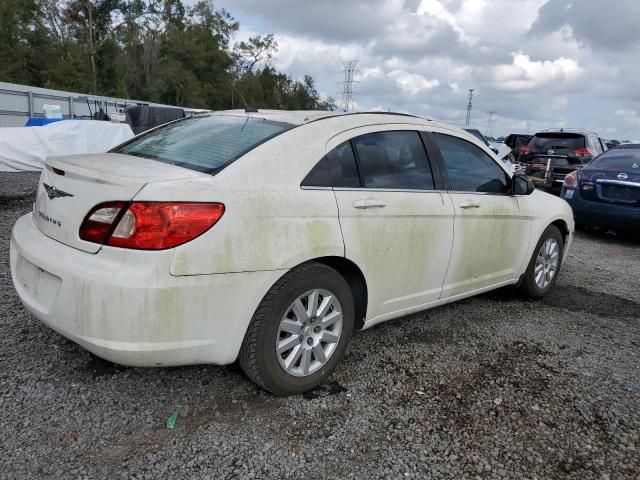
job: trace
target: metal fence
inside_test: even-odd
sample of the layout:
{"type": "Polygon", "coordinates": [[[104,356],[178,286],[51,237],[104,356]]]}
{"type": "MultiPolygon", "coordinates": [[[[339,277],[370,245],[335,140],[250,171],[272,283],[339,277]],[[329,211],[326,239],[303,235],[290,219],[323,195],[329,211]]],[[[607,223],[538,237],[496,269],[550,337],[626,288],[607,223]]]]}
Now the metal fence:
{"type": "MultiPolygon", "coordinates": [[[[100,108],[108,115],[122,111],[127,105],[140,105],[169,106],[149,102],[109,97],[86,95],[82,94],[0,82],[0,127],[15,127],[24,126],[30,117],[44,117],[44,105],[59,105],[64,119],[91,119],[100,108]]],[[[203,111],[198,109],[183,108],[189,114],[203,111]]]]}

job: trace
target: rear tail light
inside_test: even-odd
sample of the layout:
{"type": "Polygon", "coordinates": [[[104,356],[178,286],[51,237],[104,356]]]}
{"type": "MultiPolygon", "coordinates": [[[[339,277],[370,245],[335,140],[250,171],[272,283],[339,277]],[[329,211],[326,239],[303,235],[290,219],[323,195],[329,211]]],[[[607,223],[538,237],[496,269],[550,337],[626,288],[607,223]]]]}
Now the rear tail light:
{"type": "Polygon", "coordinates": [[[79,237],[84,240],[95,243],[106,243],[112,231],[123,211],[128,206],[128,202],[111,202],[101,204],[93,208],[85,218],[80,228],[79,237]]]}
{"type": "Polygon", "coordinates": [[[520,149],[520,154],[528,154],[533,152],[533,149],[527,146],[522,146],[520,149]]]}
{"type": "Polygon", "coordinates": [[[88,241],[117,247],[147,250],[158,250],[170,248],[183,244],[199,236],[211,228],[223,215],[225,208],[221,203],[152,202],[110,202],[96,206],[89,213],[81,225],[79,234],[81,239],[88,241]]]}
{"type": "Polygon", "coordinates": [[[590,157],[591,155],[591,153],[589,149],[587,148],[579,148],[581,149],[577,149],[571,152],[573,154],[572,155],[580,157],[590,157]]]}
{"type": "Polygon", "coordinates": [[[570,173],[565,177],[563,185],[568,188],[573,188],[577,185],[579,172],[577,170],[570,173]]]}

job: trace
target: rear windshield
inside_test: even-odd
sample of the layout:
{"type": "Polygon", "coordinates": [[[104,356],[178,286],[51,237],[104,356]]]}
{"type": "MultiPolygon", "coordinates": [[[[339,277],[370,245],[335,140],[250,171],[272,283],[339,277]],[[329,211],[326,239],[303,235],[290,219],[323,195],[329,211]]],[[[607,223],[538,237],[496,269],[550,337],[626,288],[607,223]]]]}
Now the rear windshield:
{"type": "Polygon", "coordinates": [[[605,152],[589,164],[589,167],[604,170],[610,170],[622,172],[640,173],[640,149],[618,149],[614,148],[605,152]]]}
{"type": "Polygon", "coordinates": [[[557,133],[538,133],[530,141],[528,146],[535,152],[542,152],[546,153],[550,150],[558,151],[558,153],[565,153],[585,147],[585,137],[579,134],[563,133],[557,133]]]}
{"type": "Polygon", "coordinates": [[[293,127],[291,124],[244,116],[212,115],[191,117],[160,128],[115,149],[114,152],[154,159],[158,161],[208,173],[215,173],[259,144],[293,127]]]}

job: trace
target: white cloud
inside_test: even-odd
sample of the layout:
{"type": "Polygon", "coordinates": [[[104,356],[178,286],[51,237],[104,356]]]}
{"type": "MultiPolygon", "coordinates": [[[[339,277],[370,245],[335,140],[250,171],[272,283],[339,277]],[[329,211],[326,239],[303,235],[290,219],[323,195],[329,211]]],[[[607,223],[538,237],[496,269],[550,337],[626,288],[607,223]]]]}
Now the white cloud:
{"type": "Polygon", "coordinates": [[[400,87],[403,91],[412,95],[416,95],[427,90],[430,90],[439,85],[441,83],[436,79],[428,80],[420,74],[411,73],[400,70],[395,70],[388,73],[388,76],[394,80],[400,87]]]}
{"type": "Polygon", "coordinates": [[[637,87],[640,65],[636,62],[640,33],[636,26],[640,13],[640,2],[636,0],[616,0],[604,6],[597,0],[397,0],[327,0],[320,2],[301,2],[297,0],[217,0],[216,6],[226,8],[252,30],[242,29],[239,35],[274,33],[280,50],[273,60],[274,66],[297,78],[310,73],[322,94],[340,98],[341,61],[357,58],[360,71],[354,89],[359,109],[399,110],[460,123],[466,115],[467,89],[475,88],[473,121],[484,129],[489,111],[497,111],[499,116],[493,132],[533,131],[559,125],[588,128],[603,132],[613,128],[622,136],[637,138],[640,134],[640,91],[637,87]],[[602,21],[613,18],[612,22],[603,27],[602,21]]]}
{"type": "Polygon", "coordinates": [[[512,92],[528,92],[551,86],[553,90],[571,87],[582,75],[584,71],[574,59],[561,57],[554,60],[532,61],[529,56],[521,52],[513,54],[513,62],[509,65],[499,65],[493,68],[492,79],[495,89],[512,92]]]}

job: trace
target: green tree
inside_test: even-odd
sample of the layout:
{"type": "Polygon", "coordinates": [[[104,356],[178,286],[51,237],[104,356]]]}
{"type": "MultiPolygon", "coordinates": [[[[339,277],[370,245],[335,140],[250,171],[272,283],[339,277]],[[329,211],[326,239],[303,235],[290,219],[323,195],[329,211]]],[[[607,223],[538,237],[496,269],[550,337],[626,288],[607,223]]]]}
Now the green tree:
{"type": "Polygon", "coordinates": [[[231,46],[232,35],[238,30],[239,24],[225,9],[216,9],[213,1],[200,1],[191,7],[181,0],[0,0],[0,80],[57,89],[159,102],[184,106],[217,109],[248,105],[263,108],[330,109],[334,107],[332,99],[321,99],[310,76],[298,81],[273,68],[269,63],[279,47],[273,35],[256,36],[231,46]]]}

